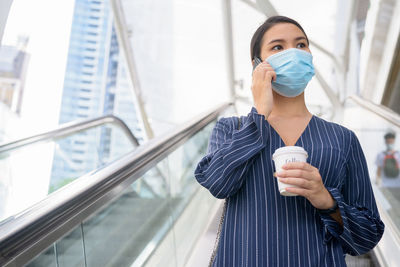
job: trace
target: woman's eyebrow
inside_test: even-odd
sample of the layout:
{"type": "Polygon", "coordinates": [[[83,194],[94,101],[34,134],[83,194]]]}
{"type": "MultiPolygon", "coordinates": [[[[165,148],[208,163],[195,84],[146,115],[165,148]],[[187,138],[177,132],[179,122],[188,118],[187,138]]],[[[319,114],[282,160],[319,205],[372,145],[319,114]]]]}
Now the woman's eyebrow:
{"type": "Polygon", "coordinates": [[[295,41],[302,40],[307,40],[304,36],[300,36],[296,38],[295,37],[295,41]]]}
{"type": "MultiPolygon", "coordinates": [[[[275,40],[271,40],[268,44],[268,45],[272,43],[281,42],[286,42],[286,40],[282,39],[273,39],[275,40]]],[[[307,40],[304,36],[300,36],[298,38],[297,36],[294,40],[296,41],[301,40],[307,40]]]]}
{"type": "Polygon", "coordinates": [[[268,45],[275,42],[285,42],[285,40],[283,39],[275,39],[271,41],[268,43],[268,45]]]}

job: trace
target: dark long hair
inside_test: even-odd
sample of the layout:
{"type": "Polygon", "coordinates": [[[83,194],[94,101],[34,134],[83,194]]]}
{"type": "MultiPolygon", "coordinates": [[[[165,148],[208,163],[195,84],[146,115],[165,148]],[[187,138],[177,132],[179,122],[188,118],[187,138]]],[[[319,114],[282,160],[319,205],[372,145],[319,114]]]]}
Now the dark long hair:
{"type": "Polygon", "coordinates": [[[260,51],[263,37],[266,32],[273,26],[280,23],[289,23],[293,24],[299,28],[304,34],[309,45],[309,41],[307,36],[304,30],[298,22],[290,18],[283,16],[272,16],[267,19],[255,32],[251,40],[250,49],[251,56],[251,60],[252,60],[256,57],[260,57],[260,51]]]}

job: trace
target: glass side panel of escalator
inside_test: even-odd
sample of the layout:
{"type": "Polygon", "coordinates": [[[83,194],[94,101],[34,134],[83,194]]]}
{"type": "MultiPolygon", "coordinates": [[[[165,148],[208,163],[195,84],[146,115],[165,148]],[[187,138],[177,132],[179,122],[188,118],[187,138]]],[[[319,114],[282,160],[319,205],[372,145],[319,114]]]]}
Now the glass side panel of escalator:
{"type": "Polygon", "coordinates": [[[0,223],[12,218],[17,214],[43,199],[48,195],[87,173],[97,169],[133,150],[134,146],[122,129],[115,124],[107,124],[56,139],[51,139],[46,142],[36,143],[7,152],[0,153],[0,223]]]}
{"type": "Polygon", "coordinates": [[[26,266],[164,266],[183,266],[186,257],[206,225],[210,211],[216,200],[203,188],[198,184],[193,175],[196,164],[206,152],[211,131],[215,124],[214,121],[160,161],[142,176],[124,189],[121,195],[87,219],[83,221],[71,232],[50,246],[26,266]],[[58,265],[53,264],[55,259],[58,265]]]}

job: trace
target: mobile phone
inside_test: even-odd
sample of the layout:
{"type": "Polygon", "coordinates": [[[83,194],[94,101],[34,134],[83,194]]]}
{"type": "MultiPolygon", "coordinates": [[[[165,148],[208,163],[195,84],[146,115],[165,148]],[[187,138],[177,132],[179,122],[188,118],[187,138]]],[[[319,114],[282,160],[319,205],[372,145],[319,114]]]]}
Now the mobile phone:
{"type": "Polygon", "coordinates": [[[259,57],[255,57],[254,59],[253,72],[254,70],[257,66],[258,64],[262,63],[262,61],[259,57]]]}

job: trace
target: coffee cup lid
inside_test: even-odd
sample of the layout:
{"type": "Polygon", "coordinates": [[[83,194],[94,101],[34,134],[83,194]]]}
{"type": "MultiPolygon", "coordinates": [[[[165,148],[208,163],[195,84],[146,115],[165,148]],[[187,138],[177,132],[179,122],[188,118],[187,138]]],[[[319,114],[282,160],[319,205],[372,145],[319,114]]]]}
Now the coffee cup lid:
{"type": "Polygon", "coordinates": [[[278,156],[282,154],[291,153],[302,153],[306,155],[307,158],[308,156],[307,150],[306,152],[303,147],[297,146],[286,146],[276,149],[272,156],[272,160],[273,159],[278,156]]]}

